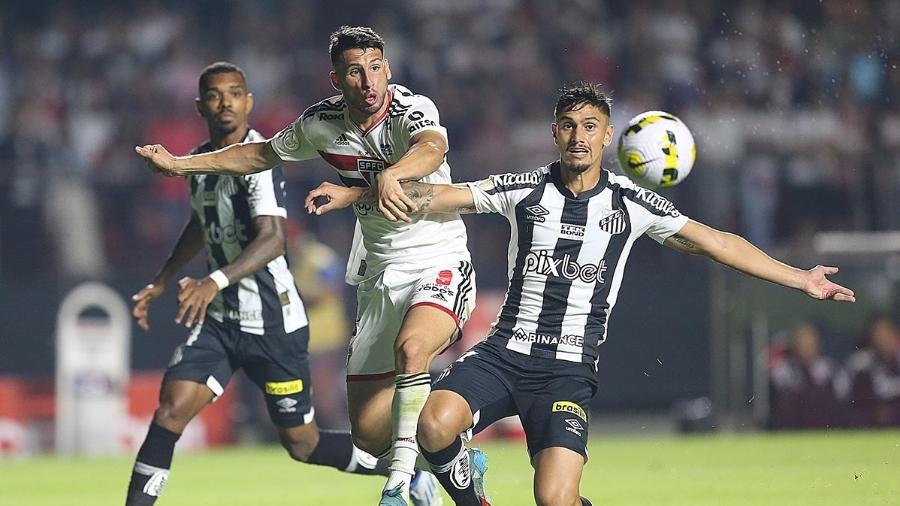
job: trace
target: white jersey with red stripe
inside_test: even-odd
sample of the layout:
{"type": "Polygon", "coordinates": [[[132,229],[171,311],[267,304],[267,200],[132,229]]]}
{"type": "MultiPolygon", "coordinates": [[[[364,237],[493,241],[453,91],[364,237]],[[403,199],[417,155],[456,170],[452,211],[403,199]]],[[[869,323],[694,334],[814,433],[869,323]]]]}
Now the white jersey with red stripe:
{"type": "MultiPolygon", "coordinates": [[[[390,85],[385,100],[389,104],[382,115],[366,130],[360,129],[350,118],[346,103],[341,95],[328,98],[308,108],[297,120],[270,139],[270,145],[283,161],[297,161],[320,157],[334,167],[345,185],[367,187],[373,183],[376,174],[400,160],[408,151],[412,137],[424,131],[434,131],[447,138],[446,129],[440,125],[438,110],[429,98],[413,93],[403,86],[390,85]]],[[[415,269],[470,260],[465,227],[458,214],[431,214],[412,216],[412,223],[392,222],[385,219],[373,204],[356,204],[354,208],[358,221],[347,271],[347,282],[356,284],[382,271],[388,266],[415,269]]],[[[435,184],[451,184],[450,168],[445,159],[438,169],[419,181],[435,184]]]]}

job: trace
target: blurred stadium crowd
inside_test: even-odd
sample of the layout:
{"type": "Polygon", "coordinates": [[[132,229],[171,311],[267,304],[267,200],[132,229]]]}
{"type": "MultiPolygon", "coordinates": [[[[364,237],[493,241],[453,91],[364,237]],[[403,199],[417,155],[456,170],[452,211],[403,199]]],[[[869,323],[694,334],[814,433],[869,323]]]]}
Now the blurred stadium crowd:
{"type": "MultiPolygon", "coordinates": [[[[670,193],[685,213],[741,233],[760,246],[803,243],[814,229],[896,229],[900,221],[900,73],[896,68],[900,43],[900,3],[860,0],[774,1],[544,2],[521,0],[410,1],[393,3],[285,1],[249,2],[215,1],[43,2],[7,4],[0,16],[0,160],[2,276],[100,277],[123,269],[154,268],[180,230],[188,209],[182,182],[150,175],[130,149],[137,144],[160,142],[178,154],[186,152],[206,136],[193,107],[199,70],[212,61],[228,58],[246,69],[257,106],[250,119],[255,127],[270,136],[316,100],[334,93],[328,82],[327,34],[341,23],[370,23],[386,37],[395,81],[433,97],[449,130],[454,179],[463,180],[502,170],[524,170],[554,159],[548,128],[555,92],[562,83],[580,78],[604,83],[616,100],[614,122],[622,126],[632,114],[649,109],[667,109],[683,117],[698,137],[699,157],[692,181],[670,193]]],[[[295,201],[330,173],[305,166],[288,172],[295,201]]],[[[345,250],[349,225],[320,227],[313,223],[339,252],[345,250]]],[[[484,259],[502,266],[502,255],[487,254],[484,259]]]]}

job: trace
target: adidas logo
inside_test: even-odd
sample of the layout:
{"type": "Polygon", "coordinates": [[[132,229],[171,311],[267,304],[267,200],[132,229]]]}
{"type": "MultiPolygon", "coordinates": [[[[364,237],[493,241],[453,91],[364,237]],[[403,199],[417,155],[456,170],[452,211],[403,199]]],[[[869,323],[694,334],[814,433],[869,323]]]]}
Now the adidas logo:
{"type": "Polygon", "coordinates": [[[344,134],[341,134],[335,139],[334,144],[338,146],[349,146],[350,144],[349,140],[348,140],[344,134]]]}

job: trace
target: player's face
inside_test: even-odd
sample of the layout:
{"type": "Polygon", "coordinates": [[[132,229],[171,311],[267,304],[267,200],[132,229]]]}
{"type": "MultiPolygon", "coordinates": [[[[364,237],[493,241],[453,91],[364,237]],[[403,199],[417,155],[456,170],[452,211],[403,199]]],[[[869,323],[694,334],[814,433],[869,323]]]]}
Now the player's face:
{"type": "Polygon", "coordinates": [[[246,84],[240,74],[235,72],[212,74],[208,77],[205,89],[201,90],[201,95],[197,100],[197,109],[201,116],[207,121],[210,131],[222,135],[226,135],[246,126],[248,117],[253,105],[252,95],[246,91],[246,84]]]}
{"type": "Polygon", "coordinates": [[[384,57],[382,51],[374,48],[365,49],[348,49],[343,52],[339,61],[331,73],[331,81],[335,88],[341,91],[345,100],[350,108],[360,112],[367,116],[375,114],[381,111],[385,104],[388,82],[391,76],[388,61],[384,57]]]}
{"type": "Polygon", "coordinates": [[[592,105],[581,105],[571,110],[565,111],[559,114],[551,128],[555,142],[559,150],[561,165],[571,172],[582,173],[590,169],[599,169],[602,157],[602,151],[612,140],[613,128],[609,123],[609,117],[597,107],[592,105]]]}

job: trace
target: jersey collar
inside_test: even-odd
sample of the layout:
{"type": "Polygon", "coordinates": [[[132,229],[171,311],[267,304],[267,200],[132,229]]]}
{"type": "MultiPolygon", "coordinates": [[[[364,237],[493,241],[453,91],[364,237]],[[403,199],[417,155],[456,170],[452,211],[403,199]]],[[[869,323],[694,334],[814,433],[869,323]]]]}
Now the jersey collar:
{"type": "Polygon", "coordinates": [[[601,167],[601,176],[594,188],[581,193],[576,197],[563,183],[561,177],[560,161],[550,164],[550,178],[556,188],[565,198],[575,200],[587,200],[603,191],[605,189],[609,179],[609,172],[601,167]]]}
{"type": "Polygon", "coordinates": [[[386,106],[382,114],[378,116],[376,120],[368,127],[364,129],[359,127],[350,117],[349,108],[345,99],[345,108],[348,108],[347,119],[363,136],[365,136],[379,125],[388,117],[391,107],[391,103],[393,100],[393,92],[389,86],[385,98],[385,102],[386,106]]]}

